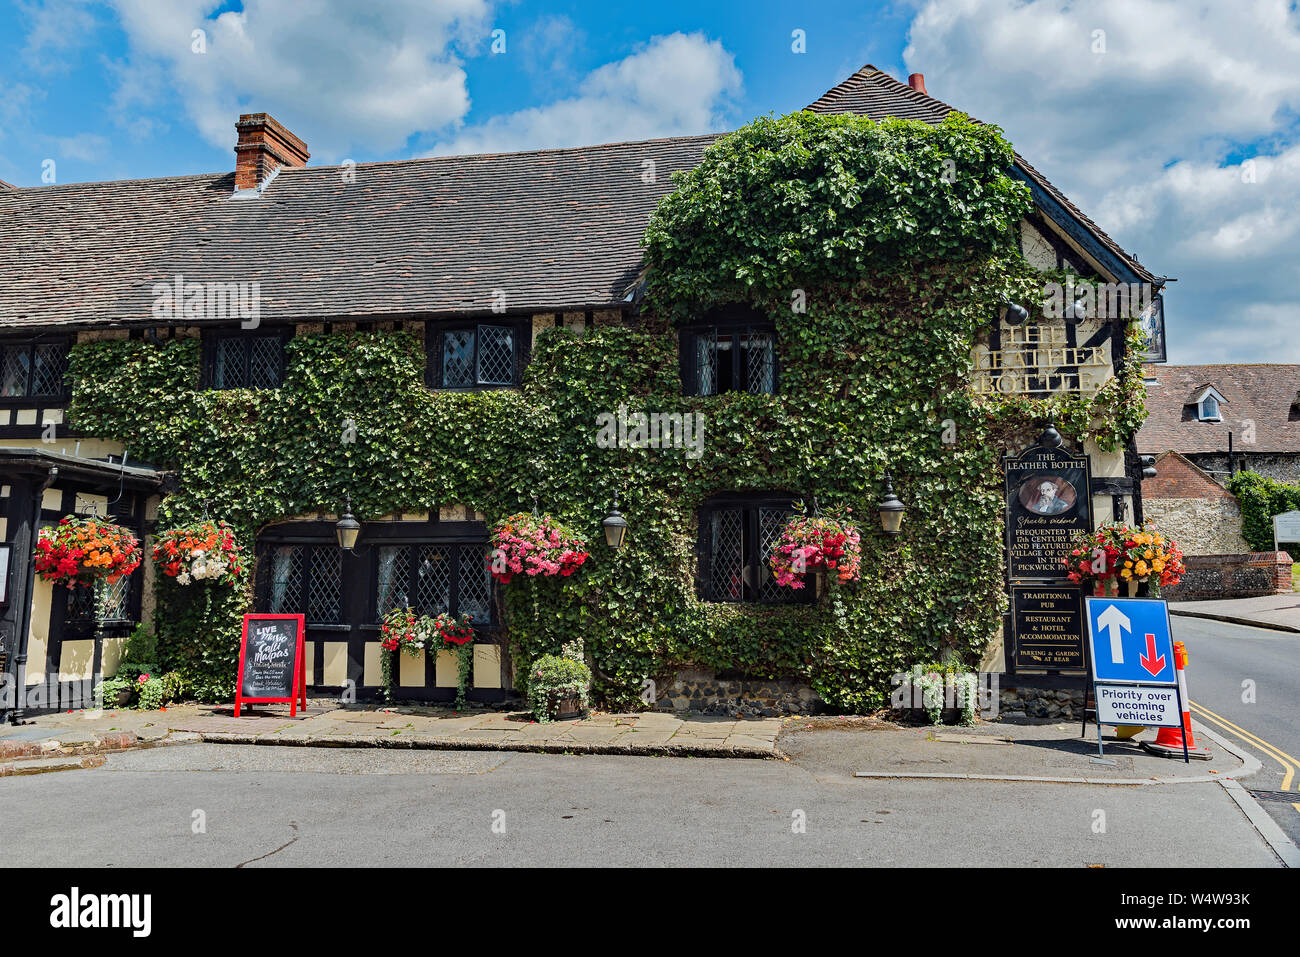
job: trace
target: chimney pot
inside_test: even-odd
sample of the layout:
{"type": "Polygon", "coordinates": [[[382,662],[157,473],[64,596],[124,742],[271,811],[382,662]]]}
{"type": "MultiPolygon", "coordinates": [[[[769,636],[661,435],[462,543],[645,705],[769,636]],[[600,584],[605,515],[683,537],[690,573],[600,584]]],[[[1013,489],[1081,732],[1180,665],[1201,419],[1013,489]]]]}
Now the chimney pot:
{"type": "Polygon", "coordinates": [[[928,94],[925,86],[924,75],[921,73],[914,73],[909,75],[908,84],[912,89],[924,94],[928,94]]]}
{"type": "Polygon", "coordinates": [[[283,166],[303,167],[310,155],[305,143],[267,113],[241,115],[236,125],[238,140],[234,150],[236,154],[236,172],[235,189],[240,190],[256,189],[277,169],[283,166]]]}

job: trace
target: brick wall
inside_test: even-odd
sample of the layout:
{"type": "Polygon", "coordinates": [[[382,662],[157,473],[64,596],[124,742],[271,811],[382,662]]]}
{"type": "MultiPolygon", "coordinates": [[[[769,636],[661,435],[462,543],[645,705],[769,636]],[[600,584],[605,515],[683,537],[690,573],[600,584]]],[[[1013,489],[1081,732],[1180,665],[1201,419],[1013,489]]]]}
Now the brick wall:
{"type": "Polygon", "coordinates": [[[1275,552],[1190,556],[1186,558],[1187,571],[1179,585],[1161,588],[1161,597],[1171,601],[1252,597],[1264,595],[1288,593],[1292,591],[1291,560],[1286,551],[1275,552]]]}

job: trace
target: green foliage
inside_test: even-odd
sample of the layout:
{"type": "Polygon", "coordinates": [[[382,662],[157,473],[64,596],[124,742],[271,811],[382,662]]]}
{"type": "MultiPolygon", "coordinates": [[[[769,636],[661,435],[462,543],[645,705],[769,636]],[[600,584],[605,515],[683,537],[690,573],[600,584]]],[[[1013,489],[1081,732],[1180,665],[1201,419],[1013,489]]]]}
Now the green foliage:
{"type": "Polygon", "coordinates": [[[656,304],[685,312],[701,304],[747,300],[757,291],[803,289],[863,276],[878,268],[982,257],[1005,248],[1007,236],[1031,206],[1027,188],[1008,176],[1014,153],[995,127],[977,124],[957,113],[937,125],[891,118],[879,123],[855,115],[818,115],[805,112],[759,119],[711,146],[699,167],[674,175],[676,191],[663,199],[648,225],[644,240],[652,267],[650,281],[656,304]]]}
{"type": "MultiPolygon", "coordinates": [[[[129,442],[133,454],[181,472],[181,488],[162,505],[167,524],[200,518],[207,500],[213,515],[231,522],[246,548],[265,523],[340,505],[347,490],[362,521],[456,503],[484,512],[489,525],[537,504],[594,544],[615,492],[631,527],[624,548],[614,553],[600,544],[572,578],[519,576],[502,590],[512,660],[530,663],[581,639],[601,698],[612,708],[639,708],[646,678],[662,682],[683,664],[806,679],[831,705],[854,712],[884,706],[893,674],[917,661],[941,657],[973,665],[1001,621],[1003,590],[999,440],[1007,431],[1045,424],[1043,406],[1001,408],[975,400],[968,388],[971,348],[1002,301],[1031,302],[1043,281],[1018,257],[1014,227],[1029,198],[1007,175],[1012,153],[995,129],[954,119],[939,126],[802,115],[757,123],[719,142],[658,209],[645,237],[651,262],[651,307],[637,327],[599,326],[583,335],[556,328],[538,336],[522,389],[473,393],[431,392],[423,386],[423,344],[407,331],[296,336],[287,346],[286,383],[277,390],[200,391],[196,340],[87,342],[72,349],[70,421],[80,432],[129,442]],[[862,581],[831,589],[817,605],[764,606],[705,603],[696,596],[698,509],[714,493],[780,490],[824,507],[851,507],[862,531],[862,581]],[[747,303],[775,320],[782,382],[778,395],[682,396],[673,319],[729,300],[747,303]],[[600,448],[596,416],[624,406],[631,412],[700,413],[705,417],[704,456],[688,459],[683,450],[600,448]],[[874,517],[887,468],[908,511],[901,537],[889,540],[874,517]],[[791,310],[793,289],[806,293],[805,312],[791,310]]],[[[248,587],[194,589],[159,576],[159,655],[200,699],[228,699],[233,692],[241,616],[249,604],[248,587]]],[[[1129,426],[1103,403],[1056,423],[1066,436],[1129,426]]],[[[535,677],[520,667],[516,688],[529,695],[535,677]]]]}
{"type": "Polygon", "coordinates": [[[591,670],[583,663],[560,655],[545,655],[535,660],[529,668],[529,701],[537,720],[544,723],[555,719],[559,712],[560,701],[567,698],[578,698],[580,711],[588,708],[588,695],[592,680],[591,670]]]}
{"type": "MultiPolygon", "coordinates": [[[[1272,516],[1300,508],[1300,484],[1286,483],[1249,471],[1242,471],[1230,476],[1226,487],[1239,501],[1242,518],[1242,534],[1251,550],[1259,552],[1272,551],[1274,545],[1272,516]]],[[[1298,551],[1293,543],[1290,552],[1294,558],[1298,551]]]]}

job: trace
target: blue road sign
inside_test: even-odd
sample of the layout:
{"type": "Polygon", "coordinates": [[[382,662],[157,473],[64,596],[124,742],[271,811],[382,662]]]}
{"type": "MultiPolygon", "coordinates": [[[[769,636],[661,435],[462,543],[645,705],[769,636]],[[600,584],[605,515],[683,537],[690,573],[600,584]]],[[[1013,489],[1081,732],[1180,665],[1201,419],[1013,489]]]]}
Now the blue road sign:
{"type": "Polygon", "coordinates": [[[1175,685],[1177,681],[1167,605],[1164,600],[1086,597],[1085,601],[1090,655],[1093,667],[1094,681],[1155,685],[1175,685]]]}

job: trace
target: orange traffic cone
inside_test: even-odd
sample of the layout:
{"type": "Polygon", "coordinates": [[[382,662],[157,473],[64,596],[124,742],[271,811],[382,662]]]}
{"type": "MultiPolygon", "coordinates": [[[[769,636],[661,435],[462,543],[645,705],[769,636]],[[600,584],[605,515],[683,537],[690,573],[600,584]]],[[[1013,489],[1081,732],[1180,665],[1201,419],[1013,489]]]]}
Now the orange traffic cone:
{"type": "Polygon", "coordinates": [[[1160,727],[1155,742],[1141,742],[1141,746],[1149,752],[1167,757],[1182,758],[1184,753],[1184,740],[1186,744],[1187,755],[1191,758],[1207,760],[1212,756],[1207,748],[1197,748],[1191,726],[1188,694],[1185,677],[1185,668],[1187,661],[1187,655],[1184,643],[1176,640],[1173,644],[1176,671],[1182,706],[1182,728],[1160,727]]]}

